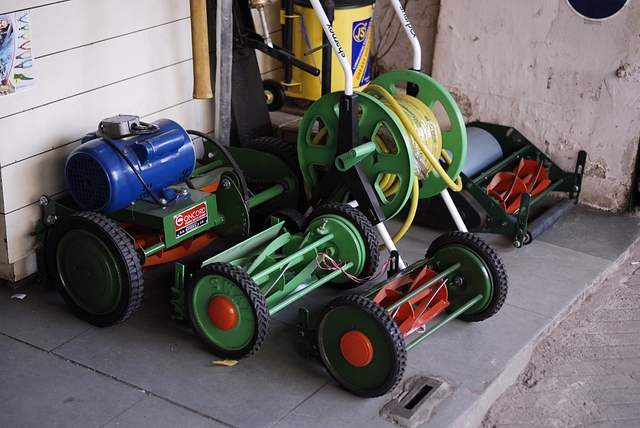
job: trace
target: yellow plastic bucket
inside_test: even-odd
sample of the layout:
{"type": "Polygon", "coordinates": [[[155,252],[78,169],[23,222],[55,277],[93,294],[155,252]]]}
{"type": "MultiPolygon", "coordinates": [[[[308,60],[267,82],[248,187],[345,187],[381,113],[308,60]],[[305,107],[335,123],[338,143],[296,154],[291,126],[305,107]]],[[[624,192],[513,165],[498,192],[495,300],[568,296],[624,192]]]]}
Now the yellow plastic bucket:
{"type": "MultiPolygon", "coordinates": [[[[375,0],[336,0],[333,28],[352,68],[354,90],[361,90],[371,81],[369,60],[373,34],[372,29],[372,18],[375,0]]],[[[323,42],[323,30],[314,10],[308,0],[294,0],[294,10],[292,50],[296,57],[312,66],[322,70],[322,49],[307,55],[304,54],[321,46],[323,42]]],[[[322,96],[321,75],[316,77],[293,66],[292,73],[292,83],[283,85],[287,96],[315,101],[322,96]]],[[[331,66],[331,92],[344,90],[345,81],[344,72],[333,52],[331,66]]]]}

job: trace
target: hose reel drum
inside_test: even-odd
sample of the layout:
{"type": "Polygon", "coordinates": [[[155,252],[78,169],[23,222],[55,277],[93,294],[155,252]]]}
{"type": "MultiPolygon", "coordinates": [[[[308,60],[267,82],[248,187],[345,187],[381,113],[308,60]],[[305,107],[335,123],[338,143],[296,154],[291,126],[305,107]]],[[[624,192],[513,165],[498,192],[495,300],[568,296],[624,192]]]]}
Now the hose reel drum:
{"type": "MultiPolygon", "coordinates": [[[[310,106],[301,123],[298,141],[298,150],[302,173],[309,190],[313,192],[322,180],[325,171],[335,164],[344,169],[346,164],[360,162],[369,181],[373,186],[385,216],[390,219],[401,211],[413,191],[417,163],[427,174],[420,177],[418,192],[420,198],[427,198],[438,194],[447,187],[460,185],[456,182],[466,157],[466,132],[461,112],[449,92],[436,81],[428,76],[412,70],[397,70],[376,78],[365,93],[358,93],[358,105],[359,111],[358,128],[361,145],[347,154],[337,153],[339,133],[338,124],[340,92],[326,95],[310,106]],[[432,112],[437,103],[442,107],[451,125],[441,130],[432,112]],[[397,88],[405,83],[410,83],[417,88],[417,95],[404,102],[397,88]],[[390,175],[396,184],[392,191],[385,189],[385,181],[390,175]],[[433,147],[418,147],[418,140],[434,142],[433,147]],[[442,168],[440,157],[449,158],[449,165],[442,168]],[[314,127],[318,123],[321,130],[315,134],[314,127]],[[392,107],[394,100],[398,105],[392,107]]],[[[349,191],[345,188],[336,192],[335,199],[345,203],[349,198],[349,191]]]]}

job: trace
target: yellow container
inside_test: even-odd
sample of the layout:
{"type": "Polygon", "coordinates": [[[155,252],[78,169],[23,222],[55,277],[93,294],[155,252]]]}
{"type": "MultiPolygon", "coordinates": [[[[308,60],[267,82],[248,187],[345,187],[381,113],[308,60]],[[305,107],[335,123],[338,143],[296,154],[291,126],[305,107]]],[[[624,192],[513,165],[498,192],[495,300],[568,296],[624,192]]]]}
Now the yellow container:
{"type": "MultiPolygon", "coordinates": [[[[336,0],[333,28],[352,68],[354,90],[361,90],[371,81],[369,60],[371,44],[373,35],[372,26],[372,18],[375,0],[336,0]]],[[[308,55],[304,54],[321,46],[323,42],[323,29],[309,1],[305,0],[294,0],[294,12],[292,50],[297,58],[317,68],[322,70],[322,49],[318,50],[308,55]]],[[[293,66],[291,84],[283,84],[286,96],[314,101],[322,96],[321,82],[322,74],[316,77],[293,66]]],[[[332,56],[331,69],[331,92],[344,90],[344,72],[334,52],[332,56]]]]}

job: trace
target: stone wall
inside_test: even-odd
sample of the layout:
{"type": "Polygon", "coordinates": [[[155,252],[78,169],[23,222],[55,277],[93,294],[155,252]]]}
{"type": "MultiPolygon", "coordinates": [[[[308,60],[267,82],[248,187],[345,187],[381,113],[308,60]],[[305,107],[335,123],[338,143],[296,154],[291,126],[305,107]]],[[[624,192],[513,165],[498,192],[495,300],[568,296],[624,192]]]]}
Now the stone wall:
{"type": "Polygon", "coordinates": [[[458,100],[466,119],[502,124],[516,128],[565,170],[573,170],[578,150],[583,149],[588,152],[581,202],[591,206],[616,212],[628,210],[631,190],[635,188],[633,178],[640,132],[640,6],[631,0],[618,15],[603,21],[590,21],[576,14],[564,0],[546,1],[510,2],[487,0],[481,2],[442,0],[440,10],[433,63],[433,76],[450,90],[458,100]]]}

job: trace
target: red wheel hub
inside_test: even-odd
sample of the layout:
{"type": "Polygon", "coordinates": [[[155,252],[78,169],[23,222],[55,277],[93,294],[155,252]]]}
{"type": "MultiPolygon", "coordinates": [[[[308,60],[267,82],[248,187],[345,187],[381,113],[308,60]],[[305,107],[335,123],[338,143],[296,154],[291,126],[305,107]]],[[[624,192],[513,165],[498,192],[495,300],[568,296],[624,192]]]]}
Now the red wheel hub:
{"type": "Polygon", "coordinates": [[[373,357],[373,348],[371,342],[365,334],[356,330],[352,330],[343,335],[340,341],[340,347],[343,357],[352,365],[356,367],[363,367],[369,364],[373,357]]]}
{"type": "Polygon", "coordinates": [[[208,305],[208,315],[210,320],[214,326],[222,330],[229,330],[236,326],[238,321],[238,314],[235,306],[232,301],[225,297],[219,296],[212,298],[208,305]]]}

